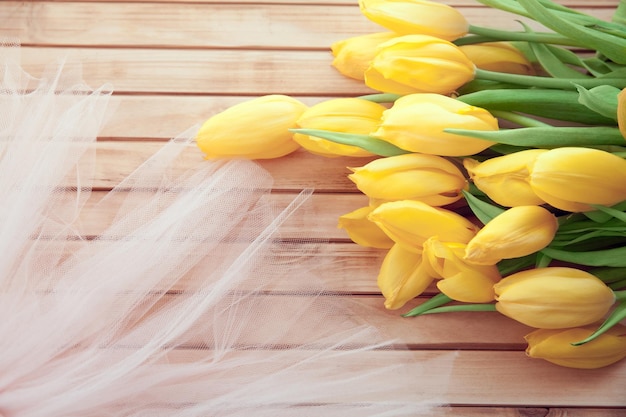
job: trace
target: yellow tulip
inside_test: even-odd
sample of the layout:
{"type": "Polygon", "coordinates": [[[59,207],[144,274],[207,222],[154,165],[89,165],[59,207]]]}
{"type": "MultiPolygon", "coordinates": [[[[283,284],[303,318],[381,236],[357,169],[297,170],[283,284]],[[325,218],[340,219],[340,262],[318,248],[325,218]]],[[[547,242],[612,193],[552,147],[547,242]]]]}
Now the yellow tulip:
{"type": "Polygon", "coordinates": [[[426,35],[404,35],[392,39],[379,45],[374,58],[365,73],[365,84],[371,88],[387,93],[408,94],[420,92],[429,93],[449,94],[474,78],[475,66],[457,46],[445,40],[426,35]]]}
{"type": "Polygon", "coordinates": [[[379,32],[353,37],[333,43],[330,47],[334,57],[332,65],[342,74],[351,78],[363,81],[365,71],[369,66],[375,55],[377,46],[398,36],[398,34],[391,32],[379,32]]]}
{"type": "Polygon", "coordinates": [[[626,140],[626,87],[617,95],[617,125],[619,126],[619,130],[622,134],[626,140]]]}
{"type": "Polygon", "coordinates": [[[381,266],[377,280],[378,285],[385,299],[384,305],[387,309],[394,310],[401,308],[409,301],[421,294],[429,285],[434,280],[431,276],[425,273],[422,267],[422,259],[421,255],[408,251],[399,245],[394,245],[389,251],[385,257],[381,266]]]}
{"type": "Polygon", "coordinates": [[[296,121],[308,106],[293,98],[282,95],[268,95],[237,104],[209,118],[201,127],[196,137],[197,146],[205,153],[207,159],[216,158],[235,158],[264,159],[281,157],[294,151],[300,147],[293,139],[293,134],[288,130],[296,127],[296,121]]]}
{"type": "Polygon", "coordinates": [[[597,326],[588,326],[580,328],[560,329],[539,329],[532,332],[525,337],[528,344],[527,355],[533,358],[540,358],[561,366],[582,369],[594,369],[604,367],[619,361],[626,357],[626,326],[616,325],[592,341],[578,346],[572,346],[573,343],[584,339],[593,333],[597,326]]]}
{"type": "MultiPolygon", "coordinates": [[[[357,134],[369,134],[375,130],[380,123],[382,115],[386,108],[380,104],[357,98],[337,98],[318,103],[305,111],[298,119],[296,123],[299,128],[324,130],[336,132],[343,132],[357,134]]],[[[341,144],[317,137],[296,133],[293,139],[309,152],[320,155],[330,157],[345,156],[362,157],[374,155],[358,147],[341,144]]]]}
{"type": "Polygon", "coordinates": [[[366,206],[343,215],[339,217],[339,228],[343,228],[348,234],[352,241],[362,246],[384,249],[388,249],[392,247],[394,243],[378,226],[366,217],[376,208],[371,206],[366,206]]]}
{"type": "Polygon", "coordinates": [[[367,217],[374,222],[395,242],[410,251],[421,253],[425,241],[432,236],[437,236],[443,241],[466,243],[474,236],[478,228],[466,218],[454,212],[440,208],[433,207],[423,202],[412,200],[403,200],[381,204],[367,217]]]}
{"type": "Polygon", "coordinates": [[[550,150],[538,156],[532,166],[529,181],[533,191],[546,202],[556,208],[567,211],[576,212],[594,210],[589,204],[594,204],[611,206],[622,201],[626,200],[626,160],[611,153],[596,149],[580,147],[564,147],[550,150]]]}
{"type": "Polygon", "coordinates": [[[547,267],[522,271],[509,276],[494,285],[496,296],[496,309],[502,314],[531,327],[550,329],[557,329],[582,326],[593,323],[603,318],[615,302],[615,295],[607,285],[596,277],[584,271],[573,268],[563,267],[547,267]]]}
{"type": "Polygon", "coordinates": [[[459,11],[447,5],[425,0],[359,0],[359,5],[362,13],[370,20],[393,31],[403,34],[425,34],[452,41],[465,35],[469,27],[467,20],[459,11]]]}
{"type": "Polygon", "coordinates": [[[461,190],[467,188],[467,181],[458,167],[448,160],[439,156],[413,153],[377,159],[361,167],[349,168],[354,172],[348,176],[356,185],[358,189],[372,199],[385,201],[402,200],[418,200],[434,206],[440,206],[452,203],[462,198],[461,190]]]}
{"type": "Polygon", "coordinates": [[[516,74],[525,75],[533,75],[535,72],[531,64],[519,50],[507,42],[490,42],[486,43],[464,45],[459,47],[464,54],[474,63],[477,68],[492,71],[516,74]]]}
{"type": "Polygon", "coordinates": [[[425,242],[422,255],[424,263],[429,265],[435,278],[441,278],[437,283],[438,289],[446,295],[456,301],[474,303],[485,303],[492,302],[495,297],[493,286],[501,277],[497,267],[493,265],[477,265],[466,262],[463,258],[466,245],[461,243],[449,242],[443,242],[433,236],[425,242]]]}
{"type": "Polygon", "coordinates": [[[491,146],[494,142],[444,132],[444,129],[455,128],[478,130],[498,130],[498,121],[486,110],[466,104],[452,98],[437,94],[422,93],[404,96],[397,100],[392,107],[383,113],[381,126],[372,135],[395,145],[407,151],[446,156],[459,156],[475,154],[491,146]]]}
{"type": "Polygon", "coordinates": [[[534,253],[544,248],[552,242],[558,228],[558,222],[555,216],[545,208],[538,206],[517,206],[507,210],[490,221],[470,240],[465,251],[465,259],[470,262],[485,265],[494,265],[504,259],[517,258],[534,253]]]}
{"type": "Polygon", "coordinates": [[[540,205],[546,203],[537,196],[529,184],[530,174],[530,168],[540,154],[548,151],[544,149],[530,149],[492,158],[481,162],[468,158],[464,159],[463,164],[474,184],[495,202],[503,206],[510,207],[522,205],[540,205]]]}

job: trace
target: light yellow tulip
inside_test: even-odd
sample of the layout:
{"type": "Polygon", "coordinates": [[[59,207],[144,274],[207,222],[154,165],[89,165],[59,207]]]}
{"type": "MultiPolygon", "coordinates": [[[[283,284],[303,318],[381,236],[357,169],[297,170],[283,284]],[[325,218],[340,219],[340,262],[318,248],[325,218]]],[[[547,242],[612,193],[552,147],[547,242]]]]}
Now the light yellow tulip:
{"type": "Polygon", "coordinates": [[[463,164],[474,184],[491,199],[502,206],[510,207],[522,205],[540,205],[546,203],[537,196],[530,185],[530,168],[534,163],[537,157],[548,151],[544,149],[530,149],[488,159],[482,163],[470,158],[464,159],[463,164]]]}
{"type": "Polygon", "coordinates": [[[485,265],[494,265],[504,259],[518,258],[534,253],[544,248],[552,242],[558,228],[558,222],[555,216],[545,208],[538,206],[517,206],[507,210],[490,221],[470,240],[465,251],[465,259],[470,262],[485,265]]]}
{"type": "Polygon", "coordinates": [[[381,44],[400,35],[391,32],[379,32],[353,37],[333,43],[330,47],[334,57],[332,64],[340,73],[351,78],[363,81],[365,72],[372,61],[376,53],[376,48],[381,44]]]}
{"type": "Polygon", "coordinates": [[[288,130],[296,127],[296,121],[306,109],[306,105],[291,97],[282,95],[268,95],[240,103],[228,109],[209,118],[201,127],[196,137],[197,146],[205,153],[207,159],[220,158],[234,158],[265,159],[281,157],[294,151],[300,147],[293,139],[293,134],[288,130]]]}
{"type": "Polygon", "coordinates": [[[539,329],[532,332],[525,337],[528,344],[526,351],[527,355],[533,358],[540,358],[558,365],[566,367],[584,369],[594,369],[604,367],[619,361],[626,357],[626,327],[617,325],[590,342],[577,346],[571,344],[584,339],[594,332],[597,326],[588,326],[580,328],[558,329],[539,329]]]}
{"type": "Polygon", "coordinates": [[[497,300],[496,309],[502,314],[531,327],[550,329],[555,329],[584,326],[602,319],[614,304],[615,296],[613,292],[606,284],[596,277],[584,271],[573,268],[563,267],[547,267],[527,270],[510,275],[494,285],[497,300]]]}
{"type": "Polygon", "coordinates": [[[610,206],[626,200],[626,160],[611,153],[597,149],[581,147],[563,147],[550,150],[538,156],[532,166],[529,182],[535,194],[554,207],[567,211],[576,212],[593,210],[590,204],[606,205],[610,206]]]}
{"type": "Polygon", "coordinates": [[[522,52],[507,42],[489,42],[484,43],[464,45],[459,47],[461,50],[478,68],[490,71],[524,75],[533,75],[535,72],[531,64],[522,52]]]}
{"type": "Polygon", "coordinates": [[[369,214],[376,208],[372,206],[366,206],[343,215],[339,217],[338,227],[344,229],[348,234],[352,241],[362,246],[384,249],[388,249],[392,247],[394,243],[378,226],[367,218],[369,214]]]}
{"type": "Polygon", "coordinates": [[[474,78],[475,66],[456,45],[444,40],[426,35],[404,35],[390,40],[379,45],[374,58],[365,73],[365,84],[371,88],[384,92],[397,94],[428,93],[449,94],[474,78]]]}
{"type": "Polygon", "coordinates": [[[445,4],[422,0],[359,0],[359,5],[362,13],[370,20],[393,31],[403,34],[425,34],[452,41],[465,35],[469,27],[467,20],[459,11],[445,4]]]}
{"type": "Polygon", "coordinates": [[[377,159],[361,167],[349,168],[354,172],[348,176],[356,185],[358,189],[372,199],[382,201],[405,200],[418,200],[433,206],[440,206],[450,204],[462,198],[461,190],[467,189],[467,181],[458,167],[447,159],[434,155],[412,153],[390,157],[377,159]]]}
{"type": "Polygon", "coordinates": [[[424,241],[433,236],[437,236],[443,241],[466,243],[477,233],[478,227],[461,215],[446,209],[433,207],[423,202],[412,200],[401,200],[403,201],[388,202],[382,204],[372,211],[368,218],[373,221],[395,242],[401,245],[407,250],[418,253],[422,252],[424,241]]]}
{"type": "Polygon", "coordinates": [[[372,135],[376,137],[391,143],[407,151],[444,156],[456,156],[473,155],[491,146],[493,142],[445,132],[444,129],[455,128],[477,130],[498,130],[498,120],[484,109],[468,105],[452,98],[437,94],[424,94],[407,95],[397,100],[392,107],[384,112],[381,125],[372,135]]]}
{"type": "MultiPolygon", "coordinates": [[[[380,123],[382,115],[386,108],[380,104],[357,98],[338,98],[321,102],[307,109],[298,119],[296,123],[299,128],[325,130],[335,132],[341,132],[357,134],[369,134],[375,130],[380,123]]],[[[336,143],[325,139],[298,133],[294,135],[294,140],[307,150],[312,153],[328,157],[346,156],[359,157],[370,156],[374,155],[358,147],[336,143]]]]}
{"type": "Polygon", "coordinates": [[[381,266],[377,281],[385,300],[384,304],[387,309],[394,310],[401,308],[409,301],[421,294],[429,285],[433,281],[433,277],[425,273],[422,267],[422,259],[421,255],[408,251],[399,245],[394,245],[389,251],[385,257],[381,266]]]}
{"type": "Polygon", "coordinates": [[[461,243],[440,241],[437,237],[432,237],[424,243],[423,255],[423,262],[428,264],[435,278],[442,278],[436,282],[438,289],[446,295],[456,301],[474,303],[485,303],[492,302],[495,297],[493,286],[501,277],[497,267],[493,265],[477,265],[469,263],[463,259],[466,245],[461,243]]]}

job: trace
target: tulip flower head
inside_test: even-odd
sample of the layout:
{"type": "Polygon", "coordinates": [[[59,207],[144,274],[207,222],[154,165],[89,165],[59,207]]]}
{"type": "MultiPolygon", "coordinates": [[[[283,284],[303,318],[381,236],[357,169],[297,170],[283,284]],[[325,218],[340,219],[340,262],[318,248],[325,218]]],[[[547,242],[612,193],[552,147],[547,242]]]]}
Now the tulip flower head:
{"type": "Polygon", "coordinates": [[[436,285],[441,292],[456,301],[472,303],[484,303],[493,302],[495,295],[493,286],[501,277],[496,265],[478,265],[467,262],[464,258],[466,245],[461,243],[440,241],[437,237],[431,237],[425,242],[422,255],[424,264],[429,265],[432,274],[435,278],[439,278],[436,285]]]}
{"type": "Polygon", "coordinates": [[[365,72],[374,58],[377,46],[400,35],[393,32],[379,32],[353,37],[339,41],[331,45],[331,50],[334,57],[332,64],[340,73],[351,78],[363,81],[365,72]]]}
{"type": "Polygon", "coordinates": [[[557,329],[584,326],[601,320],[613,305],[615,301],[615,295],[610,288],[598,278],[589,273],[578,269],[565,267],[547,267],[522,271],[509,276],[494,285],[496,296],[496,309],[501,313],[515,320],[532,327],[547,329],[557,329]]]}
{"type": "Polygon", "coordinates": [[[434,207],[422,202],[413,200],[404,200],[384,203],[379,206],[369,215],[369,219],[373,221],[395,242],[411,252],[422,253],[424,241],[433,236],[437,236],[443,241],[466,243],[474,236],[478,229],[474,224],[464,217],[452,211],[434,207]]]}
{"type": "Polygon", "coordinates": [[[260,159],[276,158],[289,154],[300,147],[293,139],[293,134],[288,130],[296,127],[296,121],[306,109],[306,105],[291,97],[282,95],[268,95],[237,104],[210,118],[202,125],[196,137],[197,146],[205,153],[207,159],[216,158],[237,158],[260,159]]]}
{"type": "Polygon", "coordinates": [[[538,206],[517,206],[507,210],[490,221],[474,236],[467,245],[464,258],[470,262],[483,265],[494,265],[504,259],[518,258],[534,253],[544,248],[552,242],[558,228],[558,222],[555,216],[545,208],[538,206]]]}
{"type": "Polygon", "coordinates": [[[597,149],[580,147],[563,147],[550,150],[538,156],[532,165],[529,182],[535,194],[552,206],[565,211],[577,212],[593,210],[592,204],[611,206],[620,202],[626,200],[626,160],[611,153],[597,149]]]}
{"type": "MultiPolygon", "coordinates": [[[[303,112],[296,122],[298,128],[323,130],[335,132],[343,132],[357,134],[369,134],[375,130],[380,123],[382,115],[386,108],[380,104],[357,98],[337,98],[318,103],[303,112]]],[[[358,147],[341,144],[317,137],[296,133],[293,139],[311,153],[329,157],[345,156],[362,157],[374,155],[358,147]]]]}
{"type": "Polygon", "coordinates": [[[491,158],[483,162],[479,162],[469,158],[464,159],[463,164],[474,184],[491,199],[502,206],[509,207],[524,205],[540,205],[545,203],[533,190],[530,184],[530,168],[534,163],[537,157],[548,151],[544,149],[532,149],[516,152],[502,156],[491,158]]]}
{"type": "Polygon", "coordinates": [[[422,93],[407,95],[396,100],[392,107],[383,113],[381,125],[372,135],[407,151],[444,156],[458,156],[473,155],[493,145],[490,141],[444,132],[445,129],[452,128],[493,131],[498,129],[498,120],[484,109],[468,105],[452,98],[443,95],[422,93]]]}
{"type": "Polygon", "coordinates": [[[452,203],[462,198],[461,190],[467,189],[467,181],[458,167],[447,159],[434,155],[413,153],[377,159],[361,167],[350,169],[354,172],[348,176],[356,185],[359,190],[372,199],[383,201],[406,200],[418,200],[434,206],[440,206],[452,203]]]}
{"type": "Polygon", "coordinates": [[[464,54],[473,62],[476,67],[484,70],[507,73],[525,75],[533,75],[535,72],[531,64],[521,51],[516,48],[509,43],[505,42],[490,42],[486,43],[464,45],[459,47],[464,54]]]}
{"type": "Polygon", "coordinates": [[[384,27],[401,34],[423,34],[433,36],[450,41],[460,38],[468,32],[469,25],[464,16],[457,10],[445,4],[423,0],[359,0],[359,5],[362,13],[370,20],[384,27]]]}
{"type": "Polygon", "coordinates": [[[362,246],[384,249],[388,249],[392,247],[394,243],[377,225],[368,219],[368,215],[376,208],[372,206],[366,206],[343,215],[339,217],[338,227],[343,228],[348,234],[352,241],[362,246]]]}
{"type": "Polygon", "coordinates": [[[381,266],[377,281],[382,293],[385,298],[385,308],[392,310],[399,309],[409,301],[421,294],[429,285],[433,281],[433,277],[424,270],[422,263],[422,255],[408,251],[401,246],[396,244],[389,251],[385,257],[381,266]]]}
{"type": "Polygon", "coordinates": [[[474,78],[475,66],[458,47],[450,42],[429,35],[404,35],[392,39],[379,45],[374,58],[365,73],[365,84],[371,88],[384,92],[397,94],[428,93],[449,94],[474,78]]]}
{"type": "Polygon", "coordinates": [[[594,369],[604,367],[619,361],[626,357],[626,326],[616,325],[592,341],[578,346],[573,346],[572,343],[582,340],[594,332],[597,326],[588,326],[579,328],[559,329],[539,329],[532,332],[525,337],[528,344],[526,351],[527,355],[533,358],[540,358],[558,365],[566,367],[584,369],[594,369]]]}

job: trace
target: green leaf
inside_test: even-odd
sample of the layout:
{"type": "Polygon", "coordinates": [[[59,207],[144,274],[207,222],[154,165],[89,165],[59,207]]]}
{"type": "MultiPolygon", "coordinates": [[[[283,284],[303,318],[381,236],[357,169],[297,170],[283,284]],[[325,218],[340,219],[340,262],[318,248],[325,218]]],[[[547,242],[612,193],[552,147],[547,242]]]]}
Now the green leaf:
{"type": "Polygon", "coordinates": [[[500,261],[497,265],[499,271],[502,276],[506,276],[522,270],[532,266],[536,264],[537,253],[518,258],[506,259],[500,261]]]}
{"type": "Polygon", "coordinates": [[[486,109],[490,111],[497,110],[516,112],[532,115],[540,116],[544,118],[581,123],[591,125],[603,125],[614,124],[614,120],[589,111],[586,106],[579,102],[579,94],[575,91],[532,88],[534,89],[524,89],[516,88],[501,90],[482,90],[459,96],[457,100],[468,104],[486,109]]]}
{"type": "Polygon", "coordinates": [[[510,129],[503,129],[496,131],[483,131],[459,129],[444,129],[445,132],[468,136],[504,144],[518,146],[542,148],[554,148],[568,146],[581,146],[585,147],[609,145],[624,145],[624,138],[617,128],[602,126],[576,127],[564,127],[550,126],[548,127],[534,127],[510,129]]]}
{"type": "Polygon", "coordinates": [[[556,260],[582,265],[601,267],[626,267],[626,246],[602,250],[580,252],[574,251],[570,251],[548,247],[543,249],[542,252],[556,260]]]}
{"type": "Polygon", "coordinates": [[[592,88],[593,89],[588,90],[581,86],[577,86],[579,97],[579,102],[591,110],[608,118],[611,118],[616,121],[617,119],[617,107],[618,101],[617,96],[621,90],[615,87],[606,85],[592,88]]]}
{"type": "Polygon", "coordinates": [[[572,345],[577,346],[587,343],[593,340],[599,336],[604,333],[617,324],[626,317],[626,302],[623,302],[618,305],[604,322],[595,332],[588,337],[580,341],[572,343],[572,345]]]}
{"type": "Polygon", "coordinates": [[[411,310],[407,313],[403,314],[403,317],[411,317],[420,315],[431,309],[442,306],[452,301],[452,299],[444,294],[440,293],[432,297],[427,301],[418,306],[411,310]]]}
{"type": "MultiPolygon", "coordinates": [[[[596,205],[592,204],[591,206],[600,211],[621,221],[626,223],[626,213],[622,211],[615,208],[615,206],[611,207],[604,206],[600,205],[596,205]]],[[[619,203],[622,204],[624,203],[619,203]]]]}
{"type": "MultiPolygon", "coordinates": [[[[595,211],[584,212],[583,214],[587,217],[595,222],[600,223],[605,223],[614,218],[617,218],[613,214],[613,212],[608,212],[600,209],[601,206],[597,206],[595,211]]],[[[626,210],[626,201],[617,204],[610,207],[614,210],[622,211],[626,210]]]]}
{"type": "Polygon", "coordinates": [[[492,219],[505,211],[503,208],[490,204],[463,190],[462,192],[471,210],[482,223],[486,224],[492,219]]]}
{"type": "Polygon", "coordinates": [[[313,129],[290,129],[291,132],[323,138],[341,144],[355,146],[363,149],[377,155],[387,157],[410,153],[387,142],[368,135],[344,133],[313,129]]]}
{"type": "Polygon", "coordinates": [[[605,267],[603,268],[592,268],[588,270],[589,273],[597,277],[607,284],[618,282],[626,278],[626,267],[617,268],[613,267],[605,267]]]}
{"type": "MultiPolygon", "coordinates": [[[[626,64],[626,40],[618,36],[614,36],[574,22],[572,19],[567,19],[545,7],[538,0],[518,0],[518,2],[528,13],[533,19],[556,32],[581,43],[592,49],[597,50],[615,62],[622,64],[626,64]]],[[[595,19],[589,18],[588,23],[593,23],[595,19]]],[[[605,23],[600,21],[599,24],[605,23]]]]}
{"type": "Polygon", "coordinates": [[[428,314],[432,314],[454,312],[473,312],[492,311],[496,311],[495,304],[491,303],[492,304],[464,304],[448,306],[440,307],[431,309],[426,311],[421,314],[423,315],[428,314]]]}
{"type": "Polygon", "coordinates": [[[530,42],[529,44],[534,54],[542,68],[550,75],[554,77],[575,79],[578,78],[590,78],[590,77],[565,64],[554,54],[552,49],[543,44],[530,42]]]}

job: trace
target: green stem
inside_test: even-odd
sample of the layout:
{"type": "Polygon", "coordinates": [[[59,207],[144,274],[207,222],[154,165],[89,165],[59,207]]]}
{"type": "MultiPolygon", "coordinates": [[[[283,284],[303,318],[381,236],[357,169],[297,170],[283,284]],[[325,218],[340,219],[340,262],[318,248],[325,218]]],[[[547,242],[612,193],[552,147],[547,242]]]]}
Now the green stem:
{"type": "Polygon", "coordinates": [[[496,304],[465,304],[461,305],[446,306],[437,308],[430,309],[422,314],[432,314],[452,312],[472,312],[493,311],[497,311],[495,305],[496,304]]]}
{"type": "Polygon", "coordinates": [[[614,291],[615,297],[616,295],[616,300],[621,301],[626,301],[626,290],[622,290],[618,291],[614,291]]]}
{"type": "MultiPolygon", "coordinates": [[[[469,33],[482,37],[491,39],[491,41],[521,41],[543,43],[554,44],[568,46],[582,46],[581,44],[567,37],[556,33],[542,32],[527,32],[507,31],[472,25],[469,25],[469,33]]],[[[460,46],[461,44],[474,43],[470,38],[470,42],[465,43],[462,38],[454,42],[454,43],[460,46]]]]}
{"type": "Polygon", "coordinates": [[[491,110],[490,113],[495,117],[509,121],[524,127],[547,127],[552,125],[542,122],[538,120],[509,111],[491,110]]]}
{"type": "Polygon", "coordinates": [[[591,88],[604,85],[610,85],[622,89],[626,87],[626,78],[601,78],[579,79],[573,79],[557,78],[511,74],[491,71],[475,68],[475,78],[501,82],[516,84],[529,87],[536,87],[552,89],[572,90],[576,90],[578,85],[587,88],[591,88]]]}

